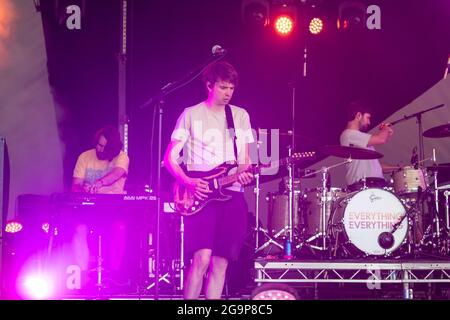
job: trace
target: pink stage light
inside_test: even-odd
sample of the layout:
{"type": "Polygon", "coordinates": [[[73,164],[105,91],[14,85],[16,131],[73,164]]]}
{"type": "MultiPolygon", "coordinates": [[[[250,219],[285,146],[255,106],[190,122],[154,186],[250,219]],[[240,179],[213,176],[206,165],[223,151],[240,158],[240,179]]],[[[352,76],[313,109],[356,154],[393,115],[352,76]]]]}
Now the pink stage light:
{"type": "Polygon", "coordinates": [[[34,274],[29,274],[25,276],[19,285],[20,285],[19,292],[20,290],[21,295],[24,299],[33,300],[44,300],[49,299],[53,296],[54,292],[54,285],[52,280],[49,276],[39,273],[34,274]]]}
{"type": "Polygon", "coordinates": [[[10,233],[15,233],[20,232],[23,228],[22,224],[20,222],[16,221],[11,221],[7,223],[5,227],[5,232],[10,233]]]}

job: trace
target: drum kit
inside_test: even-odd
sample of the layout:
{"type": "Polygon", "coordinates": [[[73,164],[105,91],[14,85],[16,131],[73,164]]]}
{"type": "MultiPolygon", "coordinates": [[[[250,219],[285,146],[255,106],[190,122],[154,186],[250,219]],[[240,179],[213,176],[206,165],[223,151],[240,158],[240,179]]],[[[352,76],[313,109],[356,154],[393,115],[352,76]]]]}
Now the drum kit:
{"type": "MultiPolygon", "coordinates": [[[[356,159],[378,159],[384,156],[376,151],[354,147],[336,146],[324,146],[317,149],[321,154],[347,159],[344,161],[315,171],[311,170],[298,177],[292,176],[292,170],[288,170],[289,175],[281,180],[285,191],[267,195],[268,206],[267,229],[257,227],[257,234],[263,231],[266,242],[261,244],[256,240],[255,253],[260,254],[266,249],[275,246],[280,254],[286,259],[299,258],[327,259],[360,258],[391,258],[448,257],[450,253],[450,227],[448,198],[450,186],[438,187],[438,170],[450,165],[436,165],[435,149],[431,158],[421,160],[410,166],[399,167],[392,171],[390,182],[377,178],[365,178],[351,188],[344,189],[332,187],[329,178],[329,173],[333,168],[347,164],[356,159]],[[321,175],[321,187],[301,190],[301,179],[321,175]],[[432,161],[432,166],[424,166],[425,161],[432,161]]],[[[450,137],[450,124],[431,128],[422,134],[426,137],[450,137]]]]}

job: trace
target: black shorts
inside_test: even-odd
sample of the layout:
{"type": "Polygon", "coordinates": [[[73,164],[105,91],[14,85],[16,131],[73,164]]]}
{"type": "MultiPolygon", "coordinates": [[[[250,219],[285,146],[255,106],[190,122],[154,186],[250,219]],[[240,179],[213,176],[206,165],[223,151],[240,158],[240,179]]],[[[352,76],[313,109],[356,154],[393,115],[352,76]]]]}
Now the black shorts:
{"type": "Polygon", "coordinates": [[[212,249],[212,256],[218,256],[223,257],[230,261],[234,261],[238,258],[246,236],[247,228],[247,213],[248,209],[243,192],[224,191],[228,194],[232,194],[232,198],[227,201],[211,201],[200,211],[196,214],[185,218],[185,243],[186,253],[190,259],[194,253],[201,249],[212,249]]]}

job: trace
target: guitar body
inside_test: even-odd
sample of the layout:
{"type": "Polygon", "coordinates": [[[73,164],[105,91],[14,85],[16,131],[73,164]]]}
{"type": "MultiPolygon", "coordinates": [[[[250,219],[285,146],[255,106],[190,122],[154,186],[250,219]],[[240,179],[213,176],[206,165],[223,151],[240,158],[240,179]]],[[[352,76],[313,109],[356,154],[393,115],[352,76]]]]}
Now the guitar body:
{"type": "Polygon", "coordinates": [[[177,182],[174,185],[174,203],[176,212],[177,212],[184,216],[190,216],[195,214],[205,207],[210,201],[226,201],[232,198],[231,196],[224,194],[221,185],[220,186],[217,180],[228,175],[230,170],[236,167],[236,165],[223,164],[209,171],[191,171],[187,172],[188,176],[192,178],[202,178],[208,182],[209,188],[212,192],[208,194],[208,198],[202,200],[195,198],[194,193],[189,189],[177,182]]]}

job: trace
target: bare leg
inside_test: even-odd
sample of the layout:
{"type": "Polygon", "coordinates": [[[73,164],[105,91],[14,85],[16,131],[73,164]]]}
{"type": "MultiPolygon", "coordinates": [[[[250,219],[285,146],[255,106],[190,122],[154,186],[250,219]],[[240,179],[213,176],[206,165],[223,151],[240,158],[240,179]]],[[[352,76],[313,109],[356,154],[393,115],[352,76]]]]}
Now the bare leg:
{"type": "Polygon", "coordinates": [[[184,289],[184,299],[197,299],[200,295],[203,283],[203,279],[206,272],[210,263],[211,257],[211,249],[200,249],[194,253],[193,260],[188,272],[184,289]]]}
{"type": "Polygon", "coordinates": [[[222,257],[214,256],[213,255],[212,259],[209,273],[206,285],[205,292],[206,299],[220,299],[222,294],[223,289],[225,280],[226,272],[228,264],[228,260],[222,257]]]}
{"type": "Polygon", "coordinates": [[[89,256],[89,250],[87,241],[88,229],[87,225],[78,225],[75,230],[75,234],[74,234],[72,242],[72,246],[75,258],[75,261],[83,272],[88,270],[89,256]]]}

